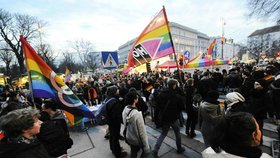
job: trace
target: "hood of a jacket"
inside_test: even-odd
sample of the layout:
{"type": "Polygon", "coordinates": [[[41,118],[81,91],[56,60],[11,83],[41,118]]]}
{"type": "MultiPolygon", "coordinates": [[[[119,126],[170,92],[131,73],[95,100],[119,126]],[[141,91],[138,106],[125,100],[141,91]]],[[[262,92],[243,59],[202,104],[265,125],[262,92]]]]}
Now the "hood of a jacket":
{"type": "MultiPolygon", "coordinates": [[[[138,111],[136,107],[135,106],[132,111],[132,108],[130,106],[126,106],[124,110],[125,111],[126,121],[128,124],[130,122],[132,118],[136,116],[140,113],[140,114],[142,113],[138,111]]],[[[139,115],[141,116],[143,115],[139,115]]]]}
{"type": "Polygon", "coordinates": [[[217,106],[220,106],[218,105],[207,102],[204,102],[201,106],[202,108],[209,112],[212,111],[217,111],[217,106]]]}

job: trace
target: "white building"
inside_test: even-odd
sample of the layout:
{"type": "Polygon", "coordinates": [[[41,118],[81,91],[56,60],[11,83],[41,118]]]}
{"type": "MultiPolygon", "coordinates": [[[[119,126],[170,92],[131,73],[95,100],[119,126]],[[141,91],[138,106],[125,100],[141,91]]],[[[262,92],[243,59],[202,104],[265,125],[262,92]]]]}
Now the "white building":
{"type": "Polygon", "coordinates": [[[280,22],[278,22],[278,24],[274,26],[269,27],[257,30],[256,30],[251,34],[248,37],[248,47],[252,53],[256,53],[260,54],[261,53],[267,55],[274,55],[275,51],[273,47],[273,43],[275,44],[276,42],[279,46],[280,42],[280,22]]]}

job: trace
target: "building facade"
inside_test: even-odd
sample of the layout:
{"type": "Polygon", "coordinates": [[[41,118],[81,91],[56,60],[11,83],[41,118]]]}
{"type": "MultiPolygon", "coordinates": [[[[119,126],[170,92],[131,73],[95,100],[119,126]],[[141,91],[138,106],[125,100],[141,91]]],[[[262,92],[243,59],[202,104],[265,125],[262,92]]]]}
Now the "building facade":
{"type": "Polygon", "coordinates": [[[278,22],[277,25],[269,27],[254,31],[253,33],[248,36],[248,39],[247,44],[250,52],[257,55],[259,58],[260,54],[262,56],[268,56],[272,57],[276,55],[274,54],[279,51],[280,43],[280,22],[278,22]]]}

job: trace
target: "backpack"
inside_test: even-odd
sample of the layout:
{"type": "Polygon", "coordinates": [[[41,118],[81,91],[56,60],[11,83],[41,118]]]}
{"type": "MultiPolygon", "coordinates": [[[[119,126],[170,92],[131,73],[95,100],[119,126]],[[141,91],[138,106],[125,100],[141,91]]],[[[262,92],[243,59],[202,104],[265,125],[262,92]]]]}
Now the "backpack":
{"type": "Polygon", "coordinates": [[[106,98],[104,101],[96,112],[95,115],[95,119],[97,124],[100,125],[104,125],[108,123],[107,116],[108,118],[107,109],[107,104],[112,100],[116,100],[116,98],[111,98],[107,100],[106,98]]]}

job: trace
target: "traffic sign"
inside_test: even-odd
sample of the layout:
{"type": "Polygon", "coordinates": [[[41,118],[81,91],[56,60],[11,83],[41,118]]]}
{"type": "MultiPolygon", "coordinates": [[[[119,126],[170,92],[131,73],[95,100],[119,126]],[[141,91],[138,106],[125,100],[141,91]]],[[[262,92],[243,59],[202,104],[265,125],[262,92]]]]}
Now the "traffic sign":
{"type": "Polygon", "coordinates": [[[184,53],[184,57],[185,59],[189,59],[190,57],[190,52],[189,51],[185,51],[184,53]]]}

